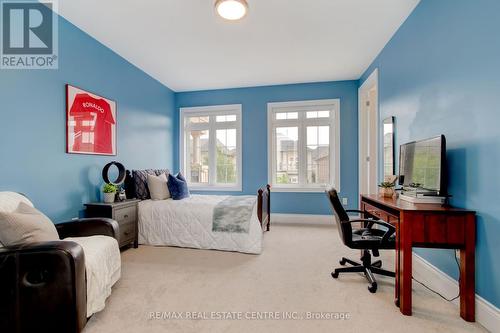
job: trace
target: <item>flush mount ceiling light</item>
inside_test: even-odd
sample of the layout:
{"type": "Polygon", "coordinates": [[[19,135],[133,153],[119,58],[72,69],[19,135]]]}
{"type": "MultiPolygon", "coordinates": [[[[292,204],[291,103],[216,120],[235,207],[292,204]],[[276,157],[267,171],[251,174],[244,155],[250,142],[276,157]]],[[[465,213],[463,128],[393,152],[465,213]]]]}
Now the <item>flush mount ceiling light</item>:
{"type": "Polygon", "coordinates": [[[215,3],[215,9],[219,16],[227,20],[233,21],[242,19],[247,13],[248,9],[248,4],[246,0],[217,0],[215,3]]]}

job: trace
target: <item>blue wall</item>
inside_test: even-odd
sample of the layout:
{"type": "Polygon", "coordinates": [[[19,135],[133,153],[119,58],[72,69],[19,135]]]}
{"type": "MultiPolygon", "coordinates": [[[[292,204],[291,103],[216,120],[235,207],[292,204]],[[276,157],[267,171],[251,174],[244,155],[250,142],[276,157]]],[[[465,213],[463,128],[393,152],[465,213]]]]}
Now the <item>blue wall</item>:
{"type": "MultiPolygon", "coordinates": [[[[453,197],[451,201],[453,205],[477,210],[476,292],[496,306],[500,307],[500,241],[500,207],[498,193],[500,186],[500,175],[497,168],[500,158],[500,39],[498,35],[500,28],[500,2],[496,0],[466,1],[445,0],[423,0],[361,78],[363,82],[375,68],[379,68],[380,119],[390,116],[396,116],[396,144],[441,134],[446,134],[448,149],[447,155],[449,166],[449,190],[453,197]]],[[[452,251],[438,250],[416,250],[419,254],[456,279],[458,274],[452,251]]]]}
{"type": "Polygon", "coordinates": [[[36,206],[55,221],[59,221],[77,216],[83,208],[83,203],[99,199],[102,167],[111,160],[122,161],[127,168],[161,168],[173,166],[173,143],[174,93],[170,90],[65,20],[59,18],[59,70],[0,70],[0,190],[11,190],[25,193],[33,200],[36,206]],[[65,86],[66,82],[117,101],[117,156],[70,155],[65,153],[66,142],[65,131],[65,86]]]}
{"type": "MultiPolygon", "coordinates": [[[[357,143],[357,81],[313,83],[232,89],[176,93],[176,108],[185,107],[231,104],[242,104],[243,148],[243,194],[254,194],[259,186],[265,185],[268,180],[267,145],[267,103],[276,102],[339,98],[341,107],[340,119],[341,123],[341,195],[348,198],[351,206],[356,208],[358,199],[358,186],[357,163],[358,158],[357,143]]],[[[272,193],[272,210],[276,213],[328,214],[331,213],[324,193],[272,193]]]]}

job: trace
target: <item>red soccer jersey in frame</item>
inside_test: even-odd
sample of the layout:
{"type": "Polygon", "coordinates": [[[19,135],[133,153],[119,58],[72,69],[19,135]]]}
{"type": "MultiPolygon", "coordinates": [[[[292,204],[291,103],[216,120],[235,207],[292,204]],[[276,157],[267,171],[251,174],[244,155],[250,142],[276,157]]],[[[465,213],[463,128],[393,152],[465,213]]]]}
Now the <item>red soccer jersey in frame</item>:
{"type": "Polygon", "coordinates": [[[85,91],[67,84],[67,152],[72,153],[91,154],[116,155],[116,102],[85,91]]]}

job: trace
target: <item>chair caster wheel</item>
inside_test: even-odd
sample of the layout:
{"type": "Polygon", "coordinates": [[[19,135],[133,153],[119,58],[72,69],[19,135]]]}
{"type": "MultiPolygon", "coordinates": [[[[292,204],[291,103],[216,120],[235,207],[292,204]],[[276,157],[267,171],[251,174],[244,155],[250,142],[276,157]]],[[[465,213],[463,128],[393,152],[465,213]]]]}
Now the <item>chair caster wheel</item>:
{"type": "Polygon", "coordinates": [[[400,307],[400,304],[399,299],[395,299],[394,302],[394,304],[398,307],[400,307]]]}
{"type": "Polygon", "coordinates": [[[375,293],[377,290],[377,284],[374,283],[373,285],[369,286],[368,285],[368,289],[371,293],[375,293]]]}
{"type": "Polygon", "coordinates": [[[332,278],[333,278],[337,279],[339,275],[339,273],[335,271],[331,273],[332,278]]]}
{"type": "Polygon", "coordinates": [[[346,263],[346,262],[345,258],[342,258],[339,262],[340,265],[344,266],[346,263]]]}

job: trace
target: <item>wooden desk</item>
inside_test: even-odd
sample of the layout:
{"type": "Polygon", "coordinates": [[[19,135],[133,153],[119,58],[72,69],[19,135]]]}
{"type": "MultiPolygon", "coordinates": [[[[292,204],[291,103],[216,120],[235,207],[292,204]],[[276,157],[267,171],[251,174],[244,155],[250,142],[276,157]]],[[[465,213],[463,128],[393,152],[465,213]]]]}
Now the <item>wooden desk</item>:
{"type": "Polygon", "coordinates": [[[451,207],[446,207],[436,204],[416,204],[393,198],[387,198],[377,195],[361,195],[360,202],[360,209],[367,211],[371,214],[396,226],[396,256],[395,265],[396,275],[395,302],[400,308],[401,314],[412,315],[412,247],[456,249],[460,249],[460,316],[467,321],[475,321],[475,212],[451,207]]]}

